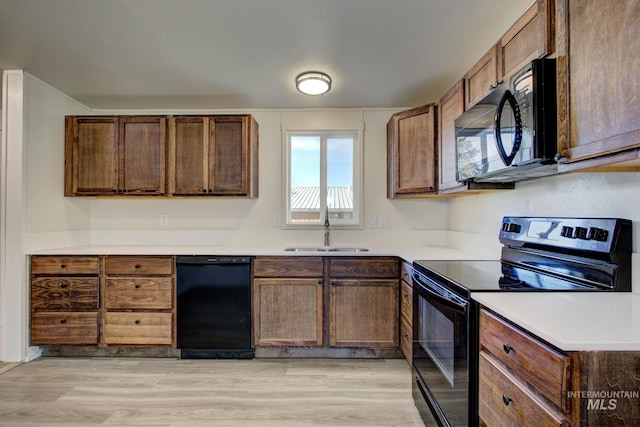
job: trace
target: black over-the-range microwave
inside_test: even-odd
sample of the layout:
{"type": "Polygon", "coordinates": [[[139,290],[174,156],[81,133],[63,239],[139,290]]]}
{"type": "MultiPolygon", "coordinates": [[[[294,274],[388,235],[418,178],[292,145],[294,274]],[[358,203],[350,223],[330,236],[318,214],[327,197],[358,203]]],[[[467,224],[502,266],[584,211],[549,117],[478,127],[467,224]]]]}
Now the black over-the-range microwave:
{"type": "Polygon", "coordinates": [[[490,182],[512,182],[550,175],[557,173],[557,115],[556,60],[543,58],[533,60],[506,81],[502,82],[488,95],[455,120],[456,135],[457,177],[458,181],[490,182]]]}

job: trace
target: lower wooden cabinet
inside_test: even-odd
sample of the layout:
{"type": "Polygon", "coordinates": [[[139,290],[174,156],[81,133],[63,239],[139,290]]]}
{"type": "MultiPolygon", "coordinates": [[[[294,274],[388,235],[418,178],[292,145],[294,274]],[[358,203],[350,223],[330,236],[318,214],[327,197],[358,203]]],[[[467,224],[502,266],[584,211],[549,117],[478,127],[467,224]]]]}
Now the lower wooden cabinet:
{"type": "Polygon", "coordinates": [[[77,345],[100,346],[116,345],[149,346],[175,346],[175,261],[173,256],[31,256],[31,344],[47,346],[73,346],[77,345]]]}
{"type": "Polygon", "coordinates": [[[517,326],[486,309],[481,309],[480,316],[479,393],[479,416],[481,425],[492,426],[502,425],[525,426],[598,426],[640,425],[640,409],[637,398],[629,395],[640,390],[640,353],[636,351],[564,351],[551,346],[529,332],[517,326]]]}
{"type": "Polygon", "coordinates": [[[285,257],[256,257],[254,261],[253,302],[254,338],[256,346],[359,348],[386,349],[398,347],[399,283],[399,260],[395,257],[341,257],[289,256],[285,257]]]}

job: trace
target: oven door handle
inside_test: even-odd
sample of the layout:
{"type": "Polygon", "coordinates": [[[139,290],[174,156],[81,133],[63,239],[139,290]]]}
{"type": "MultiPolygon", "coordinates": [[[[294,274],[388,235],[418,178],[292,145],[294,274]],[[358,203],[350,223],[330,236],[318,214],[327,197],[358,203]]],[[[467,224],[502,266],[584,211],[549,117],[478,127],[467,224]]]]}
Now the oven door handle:
{"type": "MultiPolygon", "coordinates": [[[[468,305],[469,303],[463,299],[453,294],[448,297],[439,293],[434,290],[427,284],[422,281],[414,274],[414,279],[418,284],[421,290],[425,291],[439,303],[450,309],[463,314],[466,314],[468,305]]],[[[448,291],[444,291],[448,293],[448,291]]]]}

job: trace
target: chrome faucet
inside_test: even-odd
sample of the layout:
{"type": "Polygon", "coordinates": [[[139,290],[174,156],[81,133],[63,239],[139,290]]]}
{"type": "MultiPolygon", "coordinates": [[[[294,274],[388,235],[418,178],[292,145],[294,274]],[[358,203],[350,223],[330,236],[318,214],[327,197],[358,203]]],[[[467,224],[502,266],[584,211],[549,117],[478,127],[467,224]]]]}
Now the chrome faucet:
{"type": "Polygon", "coordinates": [[[324,231],[324,246],[326,247],[330,246],[330,225],[329,220],[328,207],[326,207],[325,210],[324,231]]]}

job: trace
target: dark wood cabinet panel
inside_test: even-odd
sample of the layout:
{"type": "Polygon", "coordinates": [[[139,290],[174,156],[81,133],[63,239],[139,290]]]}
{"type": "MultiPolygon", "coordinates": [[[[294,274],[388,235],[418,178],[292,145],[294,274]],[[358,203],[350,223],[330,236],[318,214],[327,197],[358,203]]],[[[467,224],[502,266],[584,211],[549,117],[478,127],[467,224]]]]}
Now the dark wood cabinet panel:
{"type": "Polygon", "coordinates": [[[394,257],[328,257],[326,260],[329,266],[329,276],[332,278],[398,278],[400,274],[400,263],[398,258],[394,257]]]}
{"type": "Polygon", "coordinates": [[[96,345],[98,342],[98,312],[50,312],[40,311],[32,314],[31,319],[31,345],[96,345]]]}
{"type": "Polygon", "coordinates": [[[126,193],[165,194],[165,183],[166,117],[141,116],[143,117],[120,117],[120,162],[121,166],[120,183],[120,191],[126,193]]]}
{"type": "Polygon", "coordinates": [[[413,197],[436,194],[437,189],[437,172],[436,139],[437,135],[436,110],[435,104],[431,104],[394,114],[387,124],[387,198],[404,197],[413,197]]]}
{"type": "Polygon", "coordinates": [[[464,76],[465,88],[465,109],[469,109],[493,90],[498,82],[498,46],[494,46],[481,58],[472,67],[464,76]]]}
{"type": "Polygon", "coordinates": [[[98,277],[34,277],[31,282],[31,304],[32,310],[64,311],[69,310],[83,311],[98,310],[99,292],[99,281],[98,277]]]}
{"type": "Polygon", "coordinates": [[[207,192],[208,186],[208,156],[209,150],[208,133],[209,121],[208,117],[188,116],[170,117],[170,132],[173,139],[174,157],[170,162],[173,167],[173,178],[170,184],[170,193],[183,195],[192,194],[203,194],[207,192]]]}
{"type": "Polygon", "coordinates": [[[566,167],[560,166],[562,171],[626,160],[630,156],[616,157],[630,151],[634,153],[630,158],[637,159],[640,146],[640,86],[636,82],[639,72],[640,40],[638,36],[640,17],[640,1],[557,0],[558,50],[559,138],[566,167]]]}

